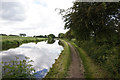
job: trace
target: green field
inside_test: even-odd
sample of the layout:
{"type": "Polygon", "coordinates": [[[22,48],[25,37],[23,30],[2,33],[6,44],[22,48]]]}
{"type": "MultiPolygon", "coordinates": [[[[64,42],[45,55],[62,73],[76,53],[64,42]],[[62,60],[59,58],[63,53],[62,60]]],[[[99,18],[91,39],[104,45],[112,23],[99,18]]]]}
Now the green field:
{"type": "Polygon", "coordinates": [[[15,40],[19,41],[28,40],[37,40],[35,39],[39,40],[42,40],[46,38],[38,38],[30,37],[26,37],[14,36],[1,36],[0,42],[1,41],[7,41],[5,40],[11,41],[15,40]]]}
{"type": "Polygon", "coordinates": [[[23,43],[33,42],[37,42],[45,40],[47,40],[47,38],[40,38],[30,37],[26,37],[12,36],[0,36],[0,43],[2,43],[1,47],[3,48],[1,49],[0,50],[6,50],[10,48],[14,48],[17,47],[23,43]]]}

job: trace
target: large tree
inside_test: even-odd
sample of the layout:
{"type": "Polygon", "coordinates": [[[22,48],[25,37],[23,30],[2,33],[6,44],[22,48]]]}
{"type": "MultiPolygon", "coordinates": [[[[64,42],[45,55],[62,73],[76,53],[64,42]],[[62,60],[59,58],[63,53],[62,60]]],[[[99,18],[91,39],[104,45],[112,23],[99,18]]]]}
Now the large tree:
{"type": "Polygon", "coordinates": [[[26,35],[27,34],[21,33],[18,35],[25,37],[26,35]]]}
{"type": "Polygon", "coordinates": [[[114,39],[113,36],[116,36],[117,39],[118,35],[118,32],[120,36],[120,27],[118,26],[120,23],[120,2],[118,3],[112,3],[98,2],[100,3],[92,2],[87,3],[83,2],[85,3],[78,2],[74,2],[74,3],[73,7],[70,8],[66,10],[61,10],[60,12],[62,15],[64,11],[64,13],[63,17],[65,24],[65,28],[70,29],[72,30],[75,35],[74,36],[78,39],[83,40],[87,40],[91,38],[89,37],[94,37],[95,39],[99,39],[104,38],[108,40],[110,39],[114,39]]]}
{"type": "Polygon", "coordinates": [[[89,2],[87,3],[75,2],[73,6],[73,7],[70,8],[66,10],[61,10],[60,13],[62,14],[65,24],[65,28],[70,30],[65,34],[66,37],[70,39],[72,35],[77,39],[75,42],[76,44],[85,50],[89,57],[90,55],[91,59],[93,59],[95,63],[100,64],[100,66],[104,67],[104,69],[112,74],[112,77],[119,77],[120,79],[120,67],[119,69],[120,63],[120,59],[119,55],[120,51],[119,49],[120,45],[120,2],[104,3],[106,2],[89,2]]]}
{"type": "Polygon", "coordinates": [[[49,33],[48,38],[50,38],[54,39],[55,37],[55,35],[54,34],[50,34],[49,33]]]}

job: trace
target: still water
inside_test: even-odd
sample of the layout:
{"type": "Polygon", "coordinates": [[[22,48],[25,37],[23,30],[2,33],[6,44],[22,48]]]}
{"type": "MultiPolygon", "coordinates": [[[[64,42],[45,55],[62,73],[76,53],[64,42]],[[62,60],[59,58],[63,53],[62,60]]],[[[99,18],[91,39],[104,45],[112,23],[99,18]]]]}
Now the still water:
{"type": "Polygon", "coordinates": [[[45,76],[48,71],[49,71],[50,67],[52,67],[52,63],[53,64],[55,63],[55,59],[57,59],[58,58],[60,54],[63,49],[63,47],[58,44],[58,40],[57,40],[52,44],[48,44],[46,40],[46,42],[44,41],[36,43],[31,42],[31,43],[22,44],[22,45],[17,48],[10,49],[6,51],[2,51],[0,52],[0,56],[2,56],[2,60],[3,62],[6,61],[10,61],[15,59],[15,56],[19,57],[20,60],[22,60],[26,57],[29,57],[31,61],[32,60],[35,62],[32,62],[32,64],[35,69],[37,74],[36,75],[37,78],[45,76]]]}

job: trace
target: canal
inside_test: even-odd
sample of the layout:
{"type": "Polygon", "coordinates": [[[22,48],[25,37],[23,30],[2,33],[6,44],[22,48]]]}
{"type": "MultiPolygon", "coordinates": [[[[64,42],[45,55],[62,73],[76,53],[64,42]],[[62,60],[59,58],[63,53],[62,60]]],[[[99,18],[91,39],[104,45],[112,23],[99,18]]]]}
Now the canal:
{"type": "Polygon", "coordinates": [[[17,59],[15,58],[18,57],[20,61],[21,60],[23,60],[26,58],[24,57],[29,57],[31,61],[32,60],[35,61],[30,63],[32,64],[36,74],[35,75],[36,78],[43,78],[52,66],[52,64],[56,63],[55,62],[55,58],[56,59],[58,58],[60,54],[63,49],[63,47],[62,46],[58,44],[59,40],[55,40],[54,42],[50,43],[47,41],[38,42],[36,43],[32,42],[23,44],[20,46],[16,48],[12,48],[8,50],[4,51],[2,51],[0,52],[0,56],[2,56],[2,61],[5,62],[9,62],[17,59]]]}

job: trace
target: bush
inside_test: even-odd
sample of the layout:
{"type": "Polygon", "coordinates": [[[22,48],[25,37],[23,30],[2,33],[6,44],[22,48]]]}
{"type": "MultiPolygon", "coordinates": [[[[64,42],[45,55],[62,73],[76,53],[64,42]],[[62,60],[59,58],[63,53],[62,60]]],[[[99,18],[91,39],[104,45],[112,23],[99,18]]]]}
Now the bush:
{"type": "Polygon", "coordinates": [[[83,48],[91,58],[92,59],[93,59],[96,64],[100,64],[98,65],[100,66],[105,70],[109,72],[112,78],[113,77],[117,78],[119,77],[120,79],[120,66],[119,68],[120,64],[120,61],[117,60],[120,60],[120,58],[118,56],[120,55],[119,52],[120,54],[119,47],[114,45],[115,44],[103,43],[101,42],[99,43],[91,41],[79,41],[81,42],[76,42],[79,46],[83,48]]]}
{"type": "Polygon", "coordinates": [[[11,41],[5,40],[7,41],[3,41],[2,44],[2,50],[5,50],[10,48],[14,48],[19,46],[19,42],[17,41],[11,41]]]}
{"type": "Polygon", "coordinates": [[[2,62],[4,66],[3,67],[3,78],[31,78],[32,77],[33,79],[34,75],[31,73],[35,72],[35,70],[32,66],[32,65],[28,63],[33,62],[32,60],[27,60],[30,58],[26,57],[25,58],[24,60],[17,60],[19,59],[17,56],[15,61],[6,62],[2,62]]]}

